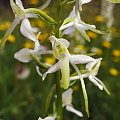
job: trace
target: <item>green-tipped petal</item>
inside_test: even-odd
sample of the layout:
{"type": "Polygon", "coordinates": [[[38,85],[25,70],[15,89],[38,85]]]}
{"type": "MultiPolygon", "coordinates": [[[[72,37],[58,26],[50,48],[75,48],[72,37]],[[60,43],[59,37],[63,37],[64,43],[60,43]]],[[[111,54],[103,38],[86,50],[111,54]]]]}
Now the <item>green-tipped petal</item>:
{"type": "Polygon", "coordinates": [[[16,26],[18,23],[19,25],[19,20],[16,18],[15,18],[11,25],[8,29],[3,38],[0,44],[0,47],[3,47],[6,42],[8,37],[12,32],[16,26]]]}
{"type": "Polygon", "coordinates": [[[88,98],[86,90],[84,81],[80,72],[78,68],[74,63],[72,59],[70,59],[70,62],[74,69],[75,69],[79,76],[82,88],[84,98],[85,102],[85,109],[88,116],[89,118],[89,111],[88,102],[88,98]]]}
{"type": "Polygon", "coordinates": [[[106,93],[109,95],[111,94],[109,90],[107,88],[103,82],[96,77],[95,78],[103,87],[106,93]]]}
{"type": "Polygon", "coordinates": [[[107,31],[102,31],[98,30],[90,25],[85,23],[82,21],[80,21],[80,25],[81,24],[85,26],[92,31],[99,34],[107,34],[109,32],[107,31]]]}

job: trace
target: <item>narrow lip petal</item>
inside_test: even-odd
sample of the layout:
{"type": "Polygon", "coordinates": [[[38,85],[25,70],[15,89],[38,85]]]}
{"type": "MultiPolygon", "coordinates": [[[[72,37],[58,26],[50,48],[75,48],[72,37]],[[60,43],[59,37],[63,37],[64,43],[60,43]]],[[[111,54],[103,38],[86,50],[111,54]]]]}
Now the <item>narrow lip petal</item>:
{"type": "Polygon", "coordinates": [[[103,90],[103,86],[99,83],[97,81],[94,76],[91,76],[90,74],[89,79],[90,81],[101,90],[103,90]]]}
{"type": "Polygon", "coordinates": [[[37,38],[34,34],[31,26],[29,20],[25,18],[22,22],[21,25],[20,30],[23,36],[27,37],[29,39],[34,41],[35,43],[37,40],[37,38]]]}
{"type": "Polygon", "coordinates": [[[57,63],[48,69],[48,71],[43,74],[42,79],[44,80],[46,78],[47,74],[53,73],[60,69],[59,62],[57,62],[57,63]]]}
{"type": "Polygon", "coordinates": [[[79,111],[77,110],[73,107],[69,105],[67,105],[66,108],[66,110],[75,114],[79,116],[79,117],[83,117],[83,114],[79,111]]]}
{"type": "Polygon", "coordinates": [[[69,63],[69,59],[67,55],[65,55],[65,56],[60,58],[59,61],[59,65],[61,70],[62,80],[62,84],[61,84],[64,89],[66,89],[70,86],[69,85],[70,80],[69,82],[70,72],[69,63]]]}
{"type": "Polygon", "coordinates": [[[84,98],[85,102],[85,110],[86,110],[88,117],[89,115],[89,111],[88,102],[88,98],[86,90],[84,81],[80,72],[78,68],[75,64],[73,60],[73,59],[70,58],[70,62],[74,69],[75,69],[79,76],[82,88],[84,98]]]}

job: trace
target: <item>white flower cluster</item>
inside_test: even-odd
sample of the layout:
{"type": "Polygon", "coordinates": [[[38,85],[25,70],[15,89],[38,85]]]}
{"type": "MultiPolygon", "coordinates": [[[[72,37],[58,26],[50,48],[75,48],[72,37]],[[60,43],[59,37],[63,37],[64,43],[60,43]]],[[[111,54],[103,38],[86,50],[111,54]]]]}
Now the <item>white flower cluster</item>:
{"type": "MultiPolygon", "coordinates": [[[[84,78],[88,78],[91,82],[101,90],[105,90],[109,95],[109,92],[101,80],[100,80],[95,76],[99,73],[98,72],[102,58],[99,58],[95,59],[89,56],[80,54],[76,55],[71,55],[69,52],[68,47],[70,46],[70,42],[67,40],[63,38],[57,38],[53,35],[49,38],[52,45],[52,50],[44,50],[40,44],[38,40],[38,37],[36,37],[28,19],[29,18],[37,18],[37,15],[32,13],[26,12],[21,1],[22,0],[14,0],[16,1],[10,0],[10,3],[13,11],[15,15],[15,18],[11,26],[6,33],[3,39],[7,39],[8,35],[12,32],[16,25],[20,23],[21,21],[21,25],[20,30],[23,35],[24,36],[31,40],[35,43],[35,45],[34,49],[32,49],[24,48],[16,53],[15,53],[14,57],[18,60],[25,63],[30,62],[32,59],[31,55],[32,56],[33,54],[35,58],[39,60],[39,57],[44,54],[53,54],[53,55],[58,61],[57,63],[52,66],[43,74],[40,73],[39,68],[40,67],[36,66],[38,72],[40,76],[41,76],[44,81],[47,75],[48,74],[53,73],[60,69],[61,73],[61,87],[68,90],[62,93],[63,107],[66,107],[66,110],[72,112],[81,117],[84,115],[79,111],[75,109],[74,108],[72,104],[72,95],[73,91],[70,87],[69,89],[70,83],[72,81],[80,80],[82,87],[84,97],[85,101],[86,111],[89,115],[88,108],[88,99],[84,81],[84,78]],[[79,64],[83,64],[85,65],[86,73],[82,74],[81,75],[80,69],[76,66],[79,64]],[[73,67],[77,74],[76,76],[71,76],[70,73],[70,63],[72,67],[73,67]]],[[[93,32],[102,33],[101,31],[95,29],[95,25],[90,25],[83,22],[80,17],[80,10],[82,10],[82,5],[91,1],[92,0],[76,0],[75,6],[74,6],[72,11],[69,16],[65,19],[59,30],[61,31],[62,35],[67,34],[69,34],[77,29],[80,33],[82,37],[89,41],[91,41],[90,40],[85,31],[89,29],[93,31],[93,32]]],[[[39,120],[55,120],[55,115],[51,116],[50,116],[43,119],[39,117],[39,120]]]]}

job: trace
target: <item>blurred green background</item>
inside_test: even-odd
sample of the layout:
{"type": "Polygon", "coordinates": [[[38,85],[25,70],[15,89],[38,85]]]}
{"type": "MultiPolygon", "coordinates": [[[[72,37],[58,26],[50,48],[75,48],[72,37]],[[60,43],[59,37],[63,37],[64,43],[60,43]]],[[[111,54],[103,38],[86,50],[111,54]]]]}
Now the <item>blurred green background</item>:
{"type": "MultiPolygon", "coordinates": [[[[14,31],[9,37],[4,50],[0,50],[0,120],[37,120],[39,116],[44,117],[49,113],[52,113],[51,109],[47,114],[45,111],[45,104],[47,96],[54,81],[52,81],[54,75],[48,75],[46,81],[42,82],[41,78],[37,73],[35,67],[35,63],[31,62],[26,64],[20,62],[14,59],[14,53],[24,47],[33,48],[33,43],[22,36],[19,30],[19,26],[17,26],[14,31]]],[[[96,52],[95,58],[99,57],[103,57],[102,64],[98,76],[106,85],[112,94],[109,96],[103,91],[101,91],[86,79],[85,81],[89,99],[90,114],[90,118],[87,118],[84,107],[83,95],[82,94],[81,87],[78,83],[73,86],[74,93],[73,96],[73,103],[76,109],[80,110],[84,113],[84,117],[80,118],[75,115],[68,112],[64,111],[64,120],[120,120],[120,14],[119,16],[120,10],[120,5],[116,4],[113,12],[114,22],[112,26],[108,28],[112,33],[112,37],[111,41],[107,40],[101,35],[99,35],[90,31],[87,31],[88,36],[91,38],[91,42],[89,43],[81,39],[78,32],[74,33],[77,35],[75,37],[71,36],[64,36],[71,41],[71,46],[70,51],[75,54],[96,52]]],[[[88,23],[96,25],[98,29],[106,30],[106,26],[104,17],[100,15],[101,9],[101,0],[94,0],[89,4],[83,5],[83,10],[81,15],[83,20],[88,23]]],[[[5,32],[9,27],[11,23],[14,18],[12,11],[9,4],[9,0],[0,0],[0,40],[1,40],[5,32]]],[[[51,29],[51,26],[39,20],[31,20],[32,26],[38,27],[43,32],[39,37],[40,43],[43,45],[47,45],[50,49],[50,44],[48,40],[46,40],[49,33],[51,29]]],[[[25,7],[38,7],[46,1],[42,0],[24,0],[23,2],[25,7]]],[[[45,12],[54,17],[56,10],[56,2],[53,0],[49,6],[45,11],[45,12]]],[[[66,17],[72,9],[72,5],[68,6],[65,6],[63,10],[64,10],[63,18],[67,18],[66,17]]],[[[46,56],[43,60],[48,63],[53,64],[55,60],[50,56],[46,56]]]]}

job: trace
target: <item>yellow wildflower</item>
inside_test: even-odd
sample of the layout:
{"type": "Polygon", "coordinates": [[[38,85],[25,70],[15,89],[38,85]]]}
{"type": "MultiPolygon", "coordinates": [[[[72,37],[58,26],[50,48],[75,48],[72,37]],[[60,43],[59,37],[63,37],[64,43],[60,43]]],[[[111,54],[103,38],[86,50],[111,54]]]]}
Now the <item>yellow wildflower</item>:
{"type": "Polygon", "coordinates": [[[8,39],[7,40],[8,42],[13,43],[14,43],[16,38],[15,37],[14,35],[9,35],[8,39]]]}
{"type": "Polygon", "coordinates": [[[102,55],[103,51],[99,48],[96,49],[96,54],[98,55],[102,55]]]}
{"type": "Polygon", "coordinates": [[[2,24],[0,24],[0,31],[3,31],[9,28],[11,24],[10,22],[6,22],[2,24]]]}
{"type": "Polygon", "coordinates": [[[26,48],[33,49],[34,47],[34,42],[30,41],[28,41],[24,43],[24,48],[26,48]]]}
{"type": "Polygon", "coordinates": [[[46,39],[48,35],[49,34],[40,34],[38,38],[39,41],[42,41],[46,39]]]}
{"type": "Polygon", "coordinates": [[[55,62],[55,58],[53,57],[46,57],[45,60],[46,63],[53,65],[55,62]]]}
{"type": "Polygon", "coordinates": [[[118,70],[114,68],[110,68],[109,72],[112,76],[116,76],[120,73],[119,72],[118,70]]]}
{"type": "Polygon", "coordinates": [[[104,46],[102,47],[109,48],[111,47],[111,43],[108,41],[103,41],[102,45],[104,46]]]}
{"type": "Polygon", "coordinates": [[[98,22],[103,22],[104,20],[103,16],[99,15],[95,17],[95,20],[98,22]]]}
{"type": "Polygon", "coordinates": [[[87,34],[90,38],[95,39],[97,35],[97,34],[91,31],[88,31],[87,34]]]}
{"type": "Polygon", "coordinates": [[[120,50],[116,49],[114,51],[113,49],[112,55],[116,57],[120,57],[120,50]]]}
{"type": "Polygon", "coordinates": [[[29,3],[33,5],[37,5],[39,3],[38,0],[30,0],[29,3]]]}
{"type": "Polygon", "coordinates": [[[37,26],[41,28],[41,29],[45,27],[45,23],[42,21],[37,21],[37,26]]]}

